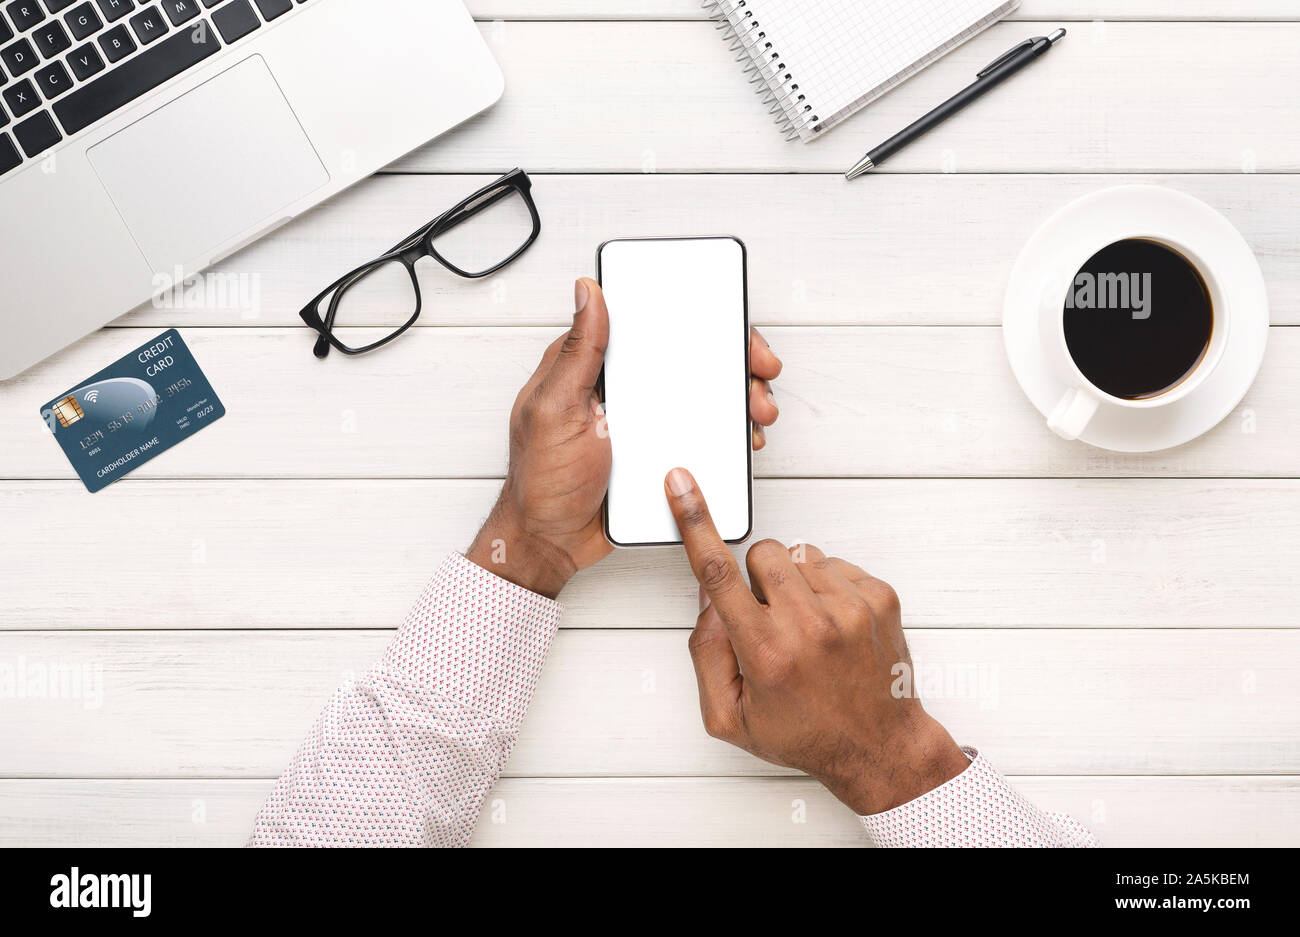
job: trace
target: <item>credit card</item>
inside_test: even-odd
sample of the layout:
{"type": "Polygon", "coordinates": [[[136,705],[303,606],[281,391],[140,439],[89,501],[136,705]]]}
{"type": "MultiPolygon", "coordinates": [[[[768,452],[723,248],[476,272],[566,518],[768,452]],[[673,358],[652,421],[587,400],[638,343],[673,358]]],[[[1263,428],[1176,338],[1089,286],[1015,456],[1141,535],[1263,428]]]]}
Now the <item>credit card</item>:
{"type": "Polygon", "coordinates": [[[96,492],[222,417],[226,411],[177,330],[171,329],[41,407],[41,415],[89,492],[96,492]]]}

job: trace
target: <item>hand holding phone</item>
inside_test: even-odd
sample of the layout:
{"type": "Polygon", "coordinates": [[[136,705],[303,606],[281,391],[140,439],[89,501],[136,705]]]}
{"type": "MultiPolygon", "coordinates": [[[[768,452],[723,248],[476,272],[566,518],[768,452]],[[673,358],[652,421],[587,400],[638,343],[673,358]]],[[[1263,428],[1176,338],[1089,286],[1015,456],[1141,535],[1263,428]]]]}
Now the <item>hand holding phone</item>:
{"type": "MultiPolygon", "coordinates": [[[[555,597],[575,572],[595,564],[612,550],[605,536],[602,509],[609,481],[611,446],[597,391],[608,339],[609,318],[603,293],[594,281],[584,278],[576,282],[573,326],[548,346],[537,369],[516,397],[509,424],[510,456],[506,479],[495,507],[465,555],[469,560],[505,579],[539,594],[555,597]]],[[[753,373],[750,406],[756,427],[773,425],[779,413],[769,398],[770,381],[779,375],[782,364],[755,330],[748,346],[753,373]]],[[[761,448],[762,437],[756,435],[755,448],[761,448]]],[[[666,367],[659,380],[671,373],[666,367]]]]}
{"type": "Polygon", "coordinates": [[[593,565],[612,551],[603,533],[601,510],[609,476],[610,448],[596,392],[608,337],[608,320],[603,293],[592,280],[584,278],[574,284],[575,309],[572,327],[548,346],[534,374],[518,393],[509,419],[509,469],[496,505],[466,555],[473,563],[532,591],[554,599],[575,572],[593,565]]]}

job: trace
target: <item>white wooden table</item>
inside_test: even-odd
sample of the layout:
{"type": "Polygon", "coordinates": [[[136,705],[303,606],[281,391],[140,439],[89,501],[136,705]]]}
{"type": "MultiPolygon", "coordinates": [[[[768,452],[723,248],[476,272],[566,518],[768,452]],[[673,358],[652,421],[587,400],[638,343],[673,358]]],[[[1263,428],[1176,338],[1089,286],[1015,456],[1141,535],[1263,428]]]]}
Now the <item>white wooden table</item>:
{"type": "MultiPolygon", "coordinates": [[[[858,561],[899,588],[914,652],[939,686],[921,687],[930,709],[964,742],[978,745],[1043,806],[1073,812],[1109,844],[1293,844],[1300,832],[1300,636],[1295,567],[1300,559],[1300,55],[1300,10],[1288,0],[1036,0],[812,146],[783,143],[694,0],[471,0],[509,78],[497,108],[223,265],[219,273],[256,290],[256,302],[141,309],[0,389],[0,667],[86,669],[92,690],[44,700],[0,693],[0,844],[235,845],[332,688],[373,661],[443,551],[465,546],[491,502],[504,466],[507,405],[570,311],[572,278],[592,272],[594,246],[611,236],[734,231],[750,246],[752,314],[787,365],[777,390],[783,417],[755,462],[758,533],[812,541],[858,561]],[[1190,192],[1224,211],[1256,250],[1269,284],[1274,329],[1261,377],[1240,408],[1202,439],[1172,452],[1125,457],[1054,439],[1011,377],[999,336],[1000,298],[1016,251],[1046,214],[1085,191],[1139,179],[1190,192]],[[376,357],[316,362],[295,313],[306,296],[498,173],[518,164],[533,173],[544,233],[528,256],[481,284],[427,271],[422,326],[376,357]],[[226,419],[102,493],[87,496],[36,416],[41,402],[169,326],[179,326],[229,409],[226,419]],[[1071,35],[1047,61],[891,161],[888,171],[847,186],[837,175],[866,149],[951,92],[1005,46],[1063,23],[1071,35]]],[[[618,554],[577,580],[563,598],[569,608],[522,739],[476,833],[476,844],[863,844],[855,818],[815,785],[708,738],[701,729],[685,637],[695,615],[695,586],[677,553],[618,554]]]]}

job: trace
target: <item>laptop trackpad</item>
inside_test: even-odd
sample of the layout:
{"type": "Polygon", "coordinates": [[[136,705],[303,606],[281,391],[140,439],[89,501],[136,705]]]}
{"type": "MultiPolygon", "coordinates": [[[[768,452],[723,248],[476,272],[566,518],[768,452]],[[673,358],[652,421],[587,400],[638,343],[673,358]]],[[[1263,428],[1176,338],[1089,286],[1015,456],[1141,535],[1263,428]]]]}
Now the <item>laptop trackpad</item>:
{"type": "Polygon", "coordinates": [[[170,272],[175,264],[197,260],[205,265],[217,247],[262,222],[277,221],[276,213],[325,184],[329,176],[262,57],[254,55],[91,148],[87,155],[153,270],[170,272]]]}

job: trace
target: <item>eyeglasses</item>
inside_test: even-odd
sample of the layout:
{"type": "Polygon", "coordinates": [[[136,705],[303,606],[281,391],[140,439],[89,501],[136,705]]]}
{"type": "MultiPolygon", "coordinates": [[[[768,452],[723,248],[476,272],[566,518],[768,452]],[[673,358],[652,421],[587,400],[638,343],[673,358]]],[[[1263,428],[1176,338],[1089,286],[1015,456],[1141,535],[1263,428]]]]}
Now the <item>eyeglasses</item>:
{"type": "Polygon", "coordinates": [[[540,219],[531,194],[531,181],[524,171],[516,169],[474,193],[404,239],[384,255],[356,269],[334,282],[299,313],[304,322],[320,334],[313,351],[318,358],[326,357],[331,346],[348,355],[364,354],[392,341],[413,325],[422,310],[422,297],[414,264],[428,256],[459,277],[474,279],[488,276],[512,262],[533,244],[540,231],[540,219]],[[364,326],[377,321],[384,323],[376,332],[373,328],[348,329],[348,321],[364,326]],[[374,340],[361,344],[349,344],[354,333],[374,340]],[[340,337],[338,329],[347,329],[340,337]]]}

